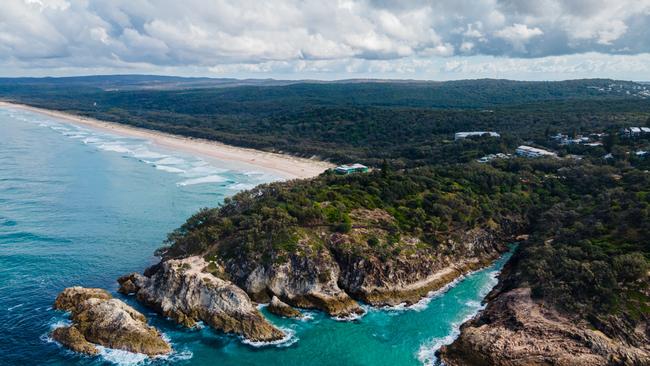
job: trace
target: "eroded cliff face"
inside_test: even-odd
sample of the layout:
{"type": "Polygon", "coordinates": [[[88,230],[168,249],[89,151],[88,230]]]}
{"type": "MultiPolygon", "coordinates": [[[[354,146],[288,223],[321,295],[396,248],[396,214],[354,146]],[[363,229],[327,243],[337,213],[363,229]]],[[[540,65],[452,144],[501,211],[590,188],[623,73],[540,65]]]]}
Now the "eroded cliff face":
{"type": "Polygon", "coordinates": [[[291,305],[303,308],[309,308],[322,310],[333,316],[346,316],[363,312],[359,305],[337,284],[341,270],[329,251],[325,249],[315,249],[307,243],[301,243],[299,251],[291,254],[282,260],[274,258],[266,263],[245,260],[234,260],[228,261],[226,267],[230,276],[258,302],[268,302],[271,297],[276,296],[291,305]]]}
{"type": "Polygon", "coordinates": [[[64,290],[57,298],[54,305],[55,309],[67,311],[71,314],[72,325],[55,329],[52,334],[53,338],[74,351],[91,355],[99,352],[96,345],[138,353],[142,353],[151,356],[166,354],[172,351],[170,346],[156,329],[147,325],[145,316],[121,301],[113,298],[109,293],[101,289],[72,287],[64,290]]]}
{"type": "Polygon", "coordinates": [[[517,288],[512,290],[494,295],[484,311],[475,318],[461,327],[461,335],[450,345],[441,348],[440,355],[443,361],[449,366],[477,366],[481,365],[514,366],[550,365],[563,366],[587,366],[620,365],[639,366],[650,365],[650,329],[647,323],[643,323],[635,329],[627,329],[625,337],[609,336],[581,321],[560,313],[532,299],[529,288],[517,288]]]}
{"type": "Polygon", "coordinates": [[[487,265],[508,249],[504,241],[493,233],[482,228],[462,233],[455,239],[450,239],[434,248],[422,243],[416,238],[401,238],[405,244],[398,253],[385,258],[380,256],[368,256],[364,250],[359,250],[359,240],[354,239],[354,231],[351,235],[333,234],[331,248],[341,268],[340,285],[352,296],[365,302],[377,306],[415,303],[430,292],[439,289],[463,274],[487,265]]]}
{"type": "Polygon", "coordinates": [[[229,281],[220,278],[210,273],[209,263],[201,257],[194,256],[189,258],[165,261],[154,267],[143,275],[133,274],[119,278],[120,292],[135,295],[138,300],[179,323],[189,327],[195,325],[197,321],[202,321],[214,328],[224,332],[238,334],[252,341],[275,341],[284,338],[283,332],[271,325],[261,314],[244,291],[229,281]]]}

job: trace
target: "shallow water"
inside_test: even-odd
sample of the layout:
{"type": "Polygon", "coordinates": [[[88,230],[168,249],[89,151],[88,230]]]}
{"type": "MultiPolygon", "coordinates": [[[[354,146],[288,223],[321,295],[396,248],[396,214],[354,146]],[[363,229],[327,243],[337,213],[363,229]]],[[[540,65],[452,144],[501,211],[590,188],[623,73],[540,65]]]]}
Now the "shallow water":
{"type": "Polygon", "coordinates": [[[59,291],[68,286],[77,285],[107,288],[114,293],[117,288],[116,278],[125,273],[142,270],[156,261],[152,254],[167,234],[200,207],[218,205],[227,195],[278,178],[242,167],[234,168],[226,164],[159,148],[144,140],[117,136],[29,112],[3,108],[0,114],[0,365],[107,365],[116,364],[189,365],[419,365],[435,363],[434,352],[440,345],[452,341],[461,323],[480,309],[480,301],[496,283],[496,274],[506,260],[506,256],[489,268],[473,273],[441,292],[410,308],[368,309],[366,315],[354,321],[339,321],[314,311],[307,312],[307,320],[286,320],[267,314],[272,322],[286,330],[290,337],[279,345],[248,345],[237,337],[224,335],[207,328],[183,329],[126,299],[150,317],[152,323],[160,328],[176,350],[170,357],[155,359],[113,350],[103,350],[99,357],[79,356],[62,348],[47,337],[50,330],[67,322],[64,314],[51,310],[51,304],[59,291]]]}

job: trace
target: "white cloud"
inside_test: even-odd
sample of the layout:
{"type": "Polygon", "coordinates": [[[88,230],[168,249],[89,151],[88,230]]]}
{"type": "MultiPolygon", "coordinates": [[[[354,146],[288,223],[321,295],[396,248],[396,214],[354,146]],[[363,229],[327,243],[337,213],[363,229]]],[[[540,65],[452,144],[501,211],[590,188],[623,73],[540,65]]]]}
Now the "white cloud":
{"type": "Polygon", "coordinates": [[[449,58],[495,56],[495,61],[510,65],[507,57],[545,59],[549,56],[597,54],[633,55],[650,52],[650,0],[541,0],[537,1],[509,0],[402,1],[354,0],[323,1],[315,0],[279,0],[263,2],[251,0],[95,0],[3,0],[0,16],[0,70],[29,73],[33,70],[50,70],[55,73],[89,70],[141,71],[162,70],[173,74],[175,70],[246,70],[253,72],[291,72],[295,73],[348,70],[374,70],[378,72],[425,72],[424,62],[450,62],[449,58]]]}
{"type": "Polygon", "coordinates": [[[495,36],[503,39],[511,43],[515,47],[517,51],[523,51],[526,43],[533,38],[543,35],[544,33],[541,29],[536,27],[530,28],[526,25],[517,23],[513,25],[499,30],[495,32],[495,36]]]}

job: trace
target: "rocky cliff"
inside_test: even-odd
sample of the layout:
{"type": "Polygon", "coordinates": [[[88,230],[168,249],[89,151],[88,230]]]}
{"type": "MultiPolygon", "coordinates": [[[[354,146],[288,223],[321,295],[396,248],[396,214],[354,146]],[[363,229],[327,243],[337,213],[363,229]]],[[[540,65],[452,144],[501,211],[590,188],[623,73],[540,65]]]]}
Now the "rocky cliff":
{"type": "Polygon", "coordinates": [[[650,365],[650,328],[647,323],[643,323],[635,329],[629,329],[624,337],[604,333],[591,327],[584,321],[559,312],[552,308],[532,299],[529,288],[517,288],[503,292],[495,292],[486,308],[479,316],[462,326],[460,337],[450,345],[441,348],[440,355],[443,361],[449,366],[475,366],[484,365],[507,366],[551,365],[564,366],[591,366],[614,365],[639,366],[650,365]]]}
{"type": "Polygon", "coordinates": [[[145,316],[116,298],[112,298],[111,294],[101,289],[73,287],[64,290],[57,298],[54,305],[56,309],[70,312],[72,325],[55,329],[52,334],[53,338],[74,351],[89,354],[98,354],[97,345],[138,353],[142,353],[151,356],[166,354],[172,351],[170,346],[156,329],[147,325],[145,316]]]}
{"type": "Polygon", "coordinates": [[[185,258],[166,258],[146,271],[144,275],[132,274],[119,279],[121,292],[135,295],[138,300],[182,324],[189,326],[200,320],[222,331],[238,334],[255,341],[272,341],[282,338],[282,332],[272,326],[253,306],[253,302],[268,302],[273,299],[277,313],[286,316],[300,314],[288,306],[319,309],[335,317],[347,317],[364,312],[357,301],[361,301],[377,306],[415,303],[428,293],[445,285],[465,273],[488,264],[506,250],[509,234],[488,228],[480,228],[456,233],[434,247],[410,236],[391,237],[390,227],[394,227],[394,219],[384,210],[355,210],[352,215],[354,225],[347,233],[341,233],[328,227],[294,228],[295,246],[290,251],[274,248],[257,251],[235,250],[216,242],[205,251],[185,258]]]}
{"type": "Polygon", "coordinates": [[[387,235],[376,229],[355,229],[349,234],[334,234],[331,239],[331,248],[341,268],[341,275],[338,282],[350,295],[367,303],[377,306],[415,303],[432,291],[437,290],[465,273],[487,265],[507,249],[506,238],[500,237],[493,231],[478,228],[470,231],[460,233],[454,238],[450,238],[433,248],[414,237],[401,237],[400,251],[387,256],[367,254],[376,251],[367,240],[360,240],[357,236],[381,238],[387,235]]]}
{"type": "Polygon", "coordinates": [[[138,300],[156,310],[161,314],[187,326],[193,326],[198,321],[202,321],[214,328],[225,332],[237,334],[253,341],[275,341],[283,338],[284,334],[268,322],[255,307],[246,292],[228,281],[211,274],[209,263],[200,257],[194,256],[189,258],[165,261],[147,271],[145,275],[133,274],[119,278],[120,292],[135,295],[138,300]]]}

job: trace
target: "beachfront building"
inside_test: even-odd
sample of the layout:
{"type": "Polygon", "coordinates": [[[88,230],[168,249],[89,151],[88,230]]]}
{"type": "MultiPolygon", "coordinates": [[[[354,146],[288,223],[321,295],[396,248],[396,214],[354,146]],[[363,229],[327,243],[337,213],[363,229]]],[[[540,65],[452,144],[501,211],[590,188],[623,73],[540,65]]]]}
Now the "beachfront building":
{"type": "Polygon", "coordinates": [[[546,150],[524,145],[522,145],[517,148],[515,152],[518,156],[534,158],[541,157],[557,157],[556,153],[546,150]]]}
{"type": "Polygon", "coordinates": [[[335,168],[335,172],[338,174],[348,174],[362,172],[368,172],[369,168],[366,166],[361,164],[355,163],[356,164],[348,165],[342,165],[335,168]]]}
{"type": "Polygon", "coordinates": [[[497,132],[487,131],[474,131],[470,132],[459,132],[455,133],[454,138],[455,140],[459,140],[464,139],[470,137],[489,136],[490,137],[500,137],[500,136],[497,132]]]}

